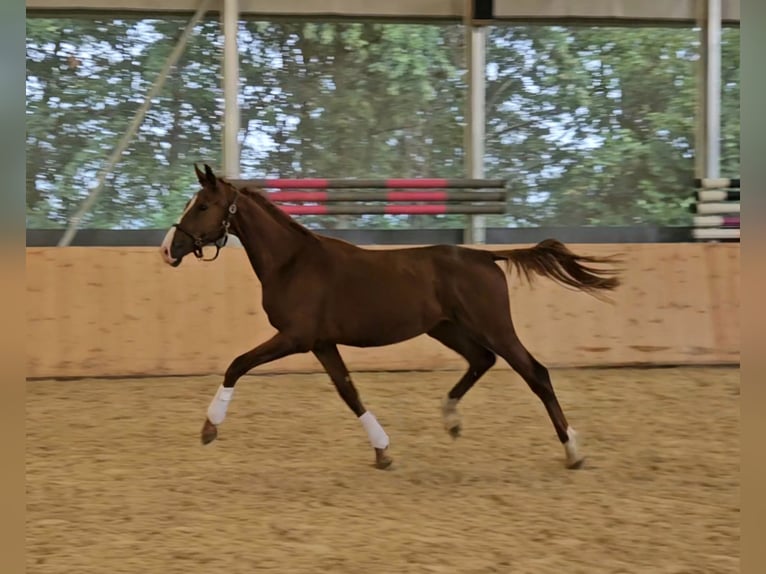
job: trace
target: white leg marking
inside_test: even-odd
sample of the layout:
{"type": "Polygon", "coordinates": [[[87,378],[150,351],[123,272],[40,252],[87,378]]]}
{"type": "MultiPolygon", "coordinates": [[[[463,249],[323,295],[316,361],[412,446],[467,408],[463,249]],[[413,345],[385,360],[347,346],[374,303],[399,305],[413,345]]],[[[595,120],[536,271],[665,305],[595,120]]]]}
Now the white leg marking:
{"type": "Polygon", "coordinates": [[[442,403],[442,413],[444,425],[447,432],[461,426],[461,417],[457,410],[459,399],[456,399],[445,397],[442,403]]]}
{"type": "MultiPolygon", "coordinates": [[[[176,229],[175,227],[171,227],[166,234],[161,244],[160,249],[161,254],[166,263],[171,264],[175,262],[175,259],[170,256],[171,248],[176,229]]],[[[195,194],[176,222],[177,225],[194,205],[198,196],[195,194]]]]}
{"type": "Polygon", "coordinates": [[[573,465],[583,460],[583,457],[579,451],[576,431],[570,426],[567,430],[568,441],[564,445],[566,454],[567,464],[569,466],[573,465]]]}
{"type": "Polygon", "coordinates": [[[367,411],[359,417],[360,422],[367,433],[371,444],[374,448],[381,449],[387,448],[389,444],[389,438],[385,431],[371,412],[367,411]]]}
{"type": "Polygon", "coordinates": [[[213,425],[218,425],[222,423],[226,417],[226,413],[234,391],[234,387],[225,387],[221,384],[217,390],[208,408],[207,413],[208,418],[213,425]]]}

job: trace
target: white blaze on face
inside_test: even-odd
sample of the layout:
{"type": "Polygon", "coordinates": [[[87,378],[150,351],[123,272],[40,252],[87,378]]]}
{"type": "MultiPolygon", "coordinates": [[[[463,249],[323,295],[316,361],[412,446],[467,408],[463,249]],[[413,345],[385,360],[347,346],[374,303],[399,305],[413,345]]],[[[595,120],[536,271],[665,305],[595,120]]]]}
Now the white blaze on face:
{"type": "MultiPolygon", "coordinates": [[[[173,264],[176,260],[171,255],[171,248],[176,229],[175,227],[171,227],[166,234],[165,238],[164,238],[160,247],[160,251],[164,261],[169,264],[173,264]]],[[[176,224],[180,223],[184,216],[191,210],[197,199],[197,193],[191,199],[181,215],[176,222],[176,224]]]]}

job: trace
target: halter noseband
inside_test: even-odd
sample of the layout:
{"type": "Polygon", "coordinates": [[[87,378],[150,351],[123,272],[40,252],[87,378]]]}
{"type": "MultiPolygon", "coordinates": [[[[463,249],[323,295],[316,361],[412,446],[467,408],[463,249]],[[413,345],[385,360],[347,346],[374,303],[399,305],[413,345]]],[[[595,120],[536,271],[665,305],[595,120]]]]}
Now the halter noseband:
{"type": "Polygon", "coordinates": [[[208,262],[217,259],[221,249],[227,244],[231,217],[237,213],[236,198],[236,194],[234,199],[228,206],[226,216],[222,222],[223,234],[218,239],[213,242],[205,242],[200,235],[194,235],[184,229],[177,223],[172,226],[183,233],[193,241],[194,248],[192,252],[199,260],[208,262]],[[204,260],[202,248],[212,243],[216,248],[216,254],[211,258],[204,260]]]}

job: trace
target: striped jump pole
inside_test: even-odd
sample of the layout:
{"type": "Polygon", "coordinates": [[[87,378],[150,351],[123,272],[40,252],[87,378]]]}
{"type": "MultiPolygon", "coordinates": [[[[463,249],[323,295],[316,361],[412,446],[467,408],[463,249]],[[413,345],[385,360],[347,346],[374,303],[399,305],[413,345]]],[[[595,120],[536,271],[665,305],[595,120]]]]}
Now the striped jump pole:
{"type": "Polygon", "coordinates": [[[695,198],[697,202],[709,202],[732,201],[740,201],[740,189],[733,190],[729,189],[700,189],[695,192],[695,198]]]}
{"type": "Polygon", "coordinates": [[[694,178],[694,187],[698,189],[740,189],[740,178],[694,178]]]}
{"type": "Polygon", "coordinates": [[[702,215],[727,214],[736,214],[740,213],[740,202],[708,202],[692,203],[690,206],[691,213],[702,215]]]}
{"type": "Polygon", "coordinates": [[[401,178],[363,179],[339,178],[264,178],[260,179],[231,179],[232,183],[239,187],[257,188],[284,211],[292,215],[434,215],[457,214],[502,214],[506,212],[506,181],[498,179],[401,178]],[[373,205],[369,202],[382,202],[384,205],[373,205]],[[285,205],[285,203],[299,203],[303,205],[285,205]],[[321,205],[305,205],[306,202],[321,205]],[[366,189],[373,191],[350,191],[366,189]],[[457,189],[474,191],[453,191],[457,189]]]}
{"type": "Polygon", "coordinates": [[[705,241],[732,241],[739,242],[741,238],[740,228],[733,229],[729,228],[696,228],[692,230],[693,237],[698,240],[705,241]]]}
{"type": "Polygon", "coordinates": [[[691,212],[695,214],[692,234],[695,239],[703,241],[740,241],[740,178],[695,178],[694,183],[695,190],[694,195],[695,201],[689,207],[691,212]]]}
{"type": "Polygon", "coordinates": [[[505,203],[487,203],[483,204],[432,204],[420,205],[414,204],[360,205],[279,205],[277,206],[285,212],[292,215],[377,215],[381,214],[392,215],[433,215],[456,214],[503,214],[506,210],[505,203]]]}
{"type": "Polygon", "coordinates": [[[271,200],[277,202],[314,202],[318,203],[335,202],[357,202],[372,201],[395,202],[451,202],[505,201],[505,192],[481,192],[417,191],[378,191],[364,192],[342,191],[276,191],[263,193],[271,200]]]}
{"type": "Polygon", "coordinates": [[[498,179],[456,179],[434,178],[398,178],[376,179],[322,178],[303,178],[293,179],[267,178],[265,179],[231,179],[231,183],[238,186],[258,187],[268,189],[408,189],[437,189],[441,188],[452,189],[500,189],[506,187],[506,181],[498,179]]]}
{"type": "Polygon", "coordinates": [[[698,228],[733,228],[740,229],[740,219],[739,215],[732,216],[722,215],[703,215],[694,217],[694,226],[698,228]]]}

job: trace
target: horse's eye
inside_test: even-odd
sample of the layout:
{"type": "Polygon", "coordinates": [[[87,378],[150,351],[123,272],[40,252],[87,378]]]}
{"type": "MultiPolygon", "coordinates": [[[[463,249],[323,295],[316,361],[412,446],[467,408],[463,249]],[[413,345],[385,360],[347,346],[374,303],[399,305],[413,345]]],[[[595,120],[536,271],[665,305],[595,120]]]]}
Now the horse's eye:
{"type": "Polygon", "coordinates": [[[198,206],[199,210],[204,211],[208,209],[208,205],[206,204],[201,204],[198,206]]]}

